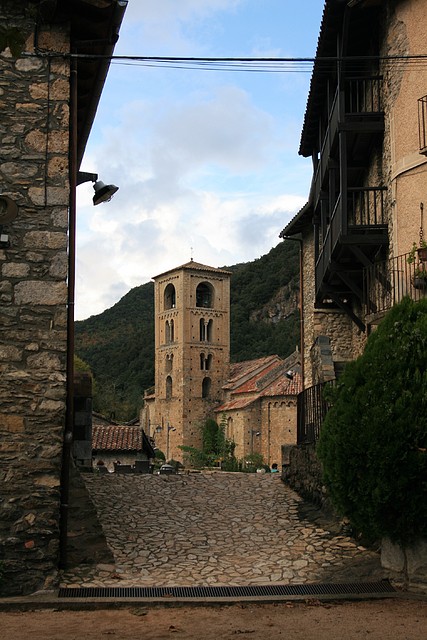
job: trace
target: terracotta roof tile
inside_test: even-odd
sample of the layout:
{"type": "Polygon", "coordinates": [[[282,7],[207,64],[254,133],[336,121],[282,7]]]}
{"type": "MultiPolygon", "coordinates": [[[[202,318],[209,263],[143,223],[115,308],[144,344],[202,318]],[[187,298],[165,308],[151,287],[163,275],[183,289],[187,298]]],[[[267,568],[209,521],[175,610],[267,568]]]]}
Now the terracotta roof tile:
{"type": "Polygon", "coordinates": [[[265,357],[233,364],[231,365],[229,378],[227,382],[223,387],[225,389],[230,389],[239,385],[239,381],[259,371],[261,371],[273,363],[282,362],[278,355],[275,355],[265,357]]]}
{"type": "Polygon", "coordinates": [[[274,379],[279,375],[282,370],[282,365],[276,362],[272,362],[267,366],[260,371],[255,373],[251,378],[247,380],[241,385],[235,388],[232,393],[235,394],[255,392],[259,392],[268,382],[267,382],[270,377],[270,374],[272,374],[274,379]],[[263,378],[267,378],[267,379],[263,385],[263,378]],[[277,376],[274,376],[275,369],[277,372],[277,376]]]}
{"type": "Polygon", "coordinates": [[[302,381],[301,376],[298,372],[293,372],[293,377],[294,378],[290,379],[283,375],[278,378],[269,385],[263,390],[261,394],[263,397],[267,396],[298,395],[302,390],[302,381]]]}
{"type": "Polygon", "coordinates": [[[186,270],[205,271],[226,274],[230,276],[231,272],[225,269],[217,268],[202,264],[192,260],[182,265],[173,268],[155,276],[153,279],[156,279],[165,275],[169,273],[174,272],[180,270],[186,270]]]}
{"type": "Polygon", "coordinates": [[[258,400],[259,394],[255,396],[233,399],[225,403],[214,409],[215,413],[216,412],[226,411],[236,409],[241,409],[246,407],[258,400]]]}
{"type": "Polygon", "coordinates": [[[92,448],[96,450],[111,451],[140,451],[146,449],[146,442],[144,442],[144,433],[142,429],[137,427],[116,425],[94,425],[92,429],[92,448]]]}

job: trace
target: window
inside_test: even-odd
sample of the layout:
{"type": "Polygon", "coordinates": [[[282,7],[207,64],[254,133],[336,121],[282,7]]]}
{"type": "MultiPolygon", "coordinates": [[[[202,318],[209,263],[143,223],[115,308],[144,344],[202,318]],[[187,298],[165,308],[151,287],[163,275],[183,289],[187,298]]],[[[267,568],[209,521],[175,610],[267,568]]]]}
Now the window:
{"type": "Polygon", "coordinates": [[[171,376],[167,376],[166,381],[166,399],[168,400],[172,398],[172,378],[171,376]]]}
{"type": "Polygon", "coordinates": [[[203,353],[201,354],[200,355],[200,369],[203,370],[209,370],[211,369],[212,361],[212,353],[207,356],[203,353]]]}
{"type": "Polygon", "coordinates": [[[227,423],[227,431],[226,435],[227,439],[234,441],[234,435],[233,418],[229,417],[228,416],[227,423]]]}
{"type": "Polygon", "coordinates": [[[202,398],[208,398],[210,394],[211,388],[211,379],[207,377],[203,379],[202,386],[202,398]]]}
{"type": "Polygon", "coordinates": [[[174,321],[172,320],[167,320],[165,324],[165,341],[167,344],[174,341],[174,321]]]}
{"type": "Polygon", "coordinates": [[[212,285],[206,282],[198,284],[196,291],[196,307],[213,308],[214,290],[212,285]]]}
{"type": "Polygon", "coordinates": [[[203,318],[201,319],[200,320],[200,341],[203,342],[211,342],[212,340],[213,324],[213,319],[207,320],[203,318]]]}
{"type": "Polygon", "coordinates": [[[166,310],[175,308],[176,304],[176,294],[174,285],[170,284],[168,284],[165,289],[164,294],[164,309],[166,310]]]}
{"type": "Polygon", "coordinates": [[[171,372],[173,368],[173,354],[166,356],[166,372],[171,372]]]}

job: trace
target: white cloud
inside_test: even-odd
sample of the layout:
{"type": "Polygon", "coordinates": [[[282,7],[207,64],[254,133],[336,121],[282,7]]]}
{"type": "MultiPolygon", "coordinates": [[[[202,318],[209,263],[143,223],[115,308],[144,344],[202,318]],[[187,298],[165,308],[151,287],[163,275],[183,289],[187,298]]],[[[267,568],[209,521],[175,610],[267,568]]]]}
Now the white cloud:
{"type": "Polygon", "coordinates": [[[195,17],[200,19],[213,14],[219,11],[232,11],[240,4],[242,4],[242,0],[178,0],[156,0],[156,2],[144,2],[140,0],[130,0],[126,13],[126,21],[157,22],[163,24],[166,22],[187,21],[195,17]]]}
{"type": "MultiPolygon", "coordinates": [[[[300,126],[281,90],[284,85],[296,94],[300,81],[295,77],[276,76],[274,97],[261,93],[271,89],[266,76],[259,80],[249,75],[170,71],[113,65],[109,71],[117,84],[108,86],[99,110],[82,169],[97,172],[104,182],[118,184],[119,190],[111,202],[92,207],[93,190],[90,184],[78,186],[76,318],[81,319],[112,306],[131,288],[146,282],[156,275],[188,261],[192,255],[196,261],[218,267],[252,260],[266,253],[280,241],[278,234],[305,202],[311,175],[310,161],[296,158],[300,126]]],[[[142,53],[153,51],[163,55],[199,55],[224,25],[220,20],[252,3],[247,0],[158,0],[154,2],[130,0],[117,52],[142,53]]],[[[256,25],[246,25],[245,33],[254,33],[250,46],[273,54],[279,50],[278,42],[256,36],[256,25]]]]}

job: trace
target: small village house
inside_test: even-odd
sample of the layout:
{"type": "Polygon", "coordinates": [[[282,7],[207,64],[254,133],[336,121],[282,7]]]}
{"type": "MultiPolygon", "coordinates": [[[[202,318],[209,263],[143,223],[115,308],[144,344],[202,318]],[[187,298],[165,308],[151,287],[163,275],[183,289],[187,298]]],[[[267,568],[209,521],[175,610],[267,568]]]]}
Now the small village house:
{"type": "Polygon", "coordinates": [[[113,423],[102,416],[93,413],[92,422],[92,463],[95,470],[102,466],[110,472],[149,472],[151,463],[155,456],[155,452],[152,444],[139,424],[125,425],[113,423]]]}

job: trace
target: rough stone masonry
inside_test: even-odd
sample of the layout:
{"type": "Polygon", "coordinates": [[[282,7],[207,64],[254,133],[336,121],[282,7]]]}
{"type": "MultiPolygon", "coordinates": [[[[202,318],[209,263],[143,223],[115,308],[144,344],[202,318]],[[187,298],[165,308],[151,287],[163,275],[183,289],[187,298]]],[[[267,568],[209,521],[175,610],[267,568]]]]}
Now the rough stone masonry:
{"type": "MultiPolygon", "coordinates": [[[[30,592],[55,583],[58,560],[59,504],[61,457],[66,394],[66,367],[67,237],[69,190],[68,167],[69,132],[69,63],[58,58],[28,57],[13,58],[7,49],[0,54],[0,192],[14,200],[18,206],[18,216],[2,228],[10,241],[0,248],[0,564],[1,570],[0,593],[11,595],[30,592]]],[[[28,4],[6,1],[2,3],[0,26],[15,27],[26,37],[24,53],[34,53],[34,18],[24,7],[28,4]]],[[[46,50],[67,51],[69,38],[63,26],[39,32],[38,46],[46,50]]]]}

